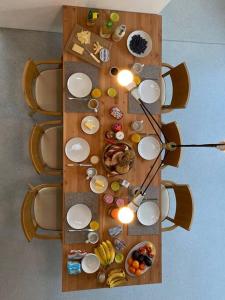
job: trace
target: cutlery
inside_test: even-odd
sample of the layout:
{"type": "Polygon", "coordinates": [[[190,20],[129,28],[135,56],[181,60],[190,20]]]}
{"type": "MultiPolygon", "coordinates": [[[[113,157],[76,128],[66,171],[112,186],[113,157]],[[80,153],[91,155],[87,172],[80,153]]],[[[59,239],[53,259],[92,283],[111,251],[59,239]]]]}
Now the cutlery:
{"type": "Polygon", "coordinates": [[[68,232],[78,232],[85,231],[92,232],[96,230],[93,229],[86,228],[82,229],[68,229],[68,232]]]}
{"type": "Polygon", "coordinates": [[[67,97],[68,100],[80,100],[80,99],[84,100],[88,100],[90,98],[86,97],[79,98],[77,97],[67,97]]]}
{"type": "Polygon", "coordinates": [[[92,164],[88,164],[78,163],[68,163],[67,166],[70,167],[76,166],[87,167],[92,167],[92,164]]]}
{"type": "Polygon", "coordinates": [[[84,48],[94,60],[98,63],[102,62],[91,52],[88,48],[84,47],[84,48]]]}

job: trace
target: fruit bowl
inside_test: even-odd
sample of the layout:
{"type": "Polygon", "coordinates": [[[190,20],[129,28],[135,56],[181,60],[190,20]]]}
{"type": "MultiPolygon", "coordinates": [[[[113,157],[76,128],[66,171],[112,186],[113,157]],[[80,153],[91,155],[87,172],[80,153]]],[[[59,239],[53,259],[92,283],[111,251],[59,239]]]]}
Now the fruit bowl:
{"type": "Polygon", "coordinates": [[[115,144],[111,144],[106,146],[103,151],[102,159],[103,165],[107,172],[112,175],[119,175],[128,173],[132,167],[136,156],[134,151],[131,145],[125,142],[116,142],[115,144]]]}
{"type": "Polygon", "coordinates": [[[132,248],[129,252],[126,258],[125,265],[125,269],[128,275],[132,277],[140,276],[142,275],[150,269],[154,261],[156,253],[156,249],[154,245],[154,244],[149,241],[144,241],[140,243],[139,243],[132,248]]]}
{"type": "Polygon", "coordinates": [[[129,51],[133,56],[138,57],[146,57],[151,52],[152,48],[152,40],[148,33],[145,32],[141,30],[137,30],[130,33],[127,39],[127,47],[129,51]]]}

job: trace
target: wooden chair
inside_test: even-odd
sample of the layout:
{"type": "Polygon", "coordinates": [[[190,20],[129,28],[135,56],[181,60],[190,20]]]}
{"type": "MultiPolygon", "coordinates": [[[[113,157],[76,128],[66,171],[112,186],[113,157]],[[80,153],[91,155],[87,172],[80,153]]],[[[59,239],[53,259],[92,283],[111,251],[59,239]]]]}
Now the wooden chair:
{"type": "MultiPolygon", "coordinates": [[[[171,181],[162,181],[162,185],[168,190],[171,189],[174,191],[176,202],[176,209],[175,216],[176,217],[172,218],[168,216],[169,215],[165,216],[164,220],[167,220],[173,223],[171,226],[163,228],[162,229],[163,232],[172,230],[179,226],[185,229],[186,230],[190,230],[192,224],[194,212],[194,205],[192,196],[191,191],[189,186],[185,184],[177,184],[171,181]]],[[[170,201],[170,198],[169,200],[165,199],[162,196],[162,209],[163,211],[163,205],[168,208],[168,204],[164,203],[163,202],[164,201],[170,201]]]]}
{"type": "Polygon", "coordinates": [[[24,68],[22,80],[22,86],[24,95],[26,102],[29,107],[31,111],[30,115],[31,115],[37,112],[46,115],[58,116],[62,115],[62,70],[61,68],[62,62],[58,60],[36,61],[29,59],[26,63],[24,68]],[[41,70],[43,71],[38,70],[44,65],[57,65],[57,68],[53,69],[41,70]]]}
{"type": "MultiPolygon", "coordinates": [[[[167,142],[174,142],[177,144],[182,144],[181,137],[178,127],[176,122],[172,122],[167,124],[162,124],[162,129],[161,127],[162,132],[167,140],[169,141],[167,142]]],[[[181,156],[181,148],[177,148],[173,151],[167,151],[166,157],[165,158],[163,167],[167,166],[168,165],[175,167],[178,167],[179,165],[180,160],[181,156]]]]}
{"type": "Polygon", "coordinates": [[[61,175],[62,171],[62,161],[63,157],[62,146],[63,132],[62,125],[62,121],[56,120],[58,121],[48,121],[37,124],[33,128],[30,136],[29,145],[29,149],[30,157],[34,167],[38,174],[55,175],[61,175]]]}
{"type": "Polygon", "coordinates": [[[62,221],[61,215],[62,209],[62,184],[42,184],[35,187],[31,186],[30,187],[25,196],[21,209],[21,224],[25,235],[28,241],[30,241],[34,238],[43,239],[61,239],[62,221]],[[38,233],[41,229],[42,233],[38,233]]]}
{"type": "MultiPolygon", "coordinates": [[[[162,73],[162,77],[163,81],[166,76],[170,76],[172,83],[172,87],[173,87],[171,103],[170,104],[166,104],[164,103],[162,107],[162,113],[165,113],[170,112],[174,109],[184,109],[188,103],[190,91],[190,80],[189,73],[187,67],[185,63],[182,63],[174,67],[168,64],[164,63],[163,62],[162,67],[166,67],[170,70],[163,74],[162,73]]],[[[165,84],[162,84],[162,88],[164,87],[165,90],[165,84]]],[[[162,94],[166,94],[166,92],[162,92],[162,94]]],[[[166,98],[165,96],[165,100],[166,102],[166,98]]]]}

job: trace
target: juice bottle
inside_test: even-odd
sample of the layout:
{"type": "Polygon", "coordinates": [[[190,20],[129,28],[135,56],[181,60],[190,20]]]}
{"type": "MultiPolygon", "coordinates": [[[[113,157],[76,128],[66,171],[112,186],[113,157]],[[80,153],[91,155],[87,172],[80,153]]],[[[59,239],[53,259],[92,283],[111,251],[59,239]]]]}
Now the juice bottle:
{"type": "Polygon", "coordinates": [[[99,12],[93,9],[90,9],[88,13],[87,20],[87,26],[94,26],[99,16],[99,12]]]}

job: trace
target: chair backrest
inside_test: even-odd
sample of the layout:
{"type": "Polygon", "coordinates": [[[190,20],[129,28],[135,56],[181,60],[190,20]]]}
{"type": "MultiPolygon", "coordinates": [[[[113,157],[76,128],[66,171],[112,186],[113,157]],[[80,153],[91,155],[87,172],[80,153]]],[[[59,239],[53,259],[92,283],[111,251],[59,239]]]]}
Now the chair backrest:
{"type": "Polygon", "coordinates": [[[39,75],[40,73],[35,63],[30,58],[26,63],[24,68],[22,80],[22,84],[24,96],[27,104],[32,111],[36,111],[40,108],[39,107],[34,96],[34,84],[35,80],[39,75]]]}
{"type": "Polygon", "coordinates": [[[50,169],[44,162],[42,158],[40,147],[41,139],[45,131],[45,129],[50,127],[62,124],[62,121],[48,121],[37,124],[33,126],[29,142],[29,151],[31,160],[34,167],[38,174],[55,175],[61,175],[61,170],[50,169]]]}
{"type": "Polygon", "coordinates": [[[61,233],[58,233],[53,235],[45,234],[41,234],[37,233],[38,227],[37,223],[36,223],[33,211],[34,200],[36,196],[40,189],[48,187],[56,187],[61,188],[61,184],[42,184],[35,187],[31,187],[26,193],[21,209],[21,222],[22,228],[26,237],[28,241],[30,241],[34,238],[45,239],[60,239],[61,237],[61,233]]]}
{"type": "MultiPolygon", "coordinates": [[[[162,124],[162,131],[164,135],[168,142],[173,142],[177,144],[181,144],[181,136],[176,122],[172,122],[167,124],[162,124]]],[[[177,148],[173,151],[167,151],[166,156],[164,160],[164,166],[169,165],[174,167],[178,167],[181,155],[181,148],[177,148]]]]}
{"type": "Polygon", "coordinates": [[[168,105],[163,106],[163,109],[180,109],[185,108],[188,102],[190,93],[190,80],[189,73],[187,67],[185,63],[181,63],[175,67],[173,67],[167,64],[163,64],[163,66],[170,67],[169,71],[163,74],[162,73],[162,77],[170,76],[171,78],[173,88],[172,95],[172,99],[170,104],[168,105]]]}
{"type": "Polygon", "coordinates": [[[187,230],[190,230],[192,224],[194,212],[194,204],[190,188],[188,185],[184,184],[176,184],[172,182],[169,182],[163,181],[163,185],[168,189],[173,189],[175,195],[176,203],[176,208],[175,217],[173,218],[167,217],[166,219],[170,221],[176,225],[162,229],[162,231],[168,231],[175,228],[177,226],[179,226],[187,230]]]}

